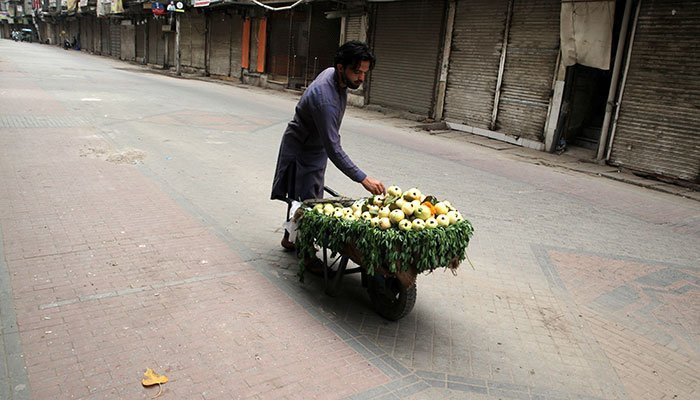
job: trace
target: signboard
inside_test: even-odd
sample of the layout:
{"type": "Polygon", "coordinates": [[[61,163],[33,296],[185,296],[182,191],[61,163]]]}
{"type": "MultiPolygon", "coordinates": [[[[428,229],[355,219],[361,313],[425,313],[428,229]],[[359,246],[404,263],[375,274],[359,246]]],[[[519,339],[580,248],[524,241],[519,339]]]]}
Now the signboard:
{"type": "Polygon", "coordinates": [[[194,7],[205,7],[209,5],[210,4],[210,0],[195,0],[194,3],[194,7]]]}

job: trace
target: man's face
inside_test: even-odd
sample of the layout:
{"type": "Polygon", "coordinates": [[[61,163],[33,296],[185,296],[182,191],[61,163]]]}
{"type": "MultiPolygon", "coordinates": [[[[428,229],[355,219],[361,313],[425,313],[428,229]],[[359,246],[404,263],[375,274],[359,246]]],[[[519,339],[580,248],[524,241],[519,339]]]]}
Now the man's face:
{"type": "Polygon", "coordinates": [[[342,70],[340,71],[343,75],[343,82],[347,87],[351,89],[355,89],[359,88],[361,84],[365,81],[366,75],[369,71],[370,67],[370,61],[362,61],[354,68],[351,66],[346,66],[343,70],[342,65],[338,64],[337,68],[342,70]]]}

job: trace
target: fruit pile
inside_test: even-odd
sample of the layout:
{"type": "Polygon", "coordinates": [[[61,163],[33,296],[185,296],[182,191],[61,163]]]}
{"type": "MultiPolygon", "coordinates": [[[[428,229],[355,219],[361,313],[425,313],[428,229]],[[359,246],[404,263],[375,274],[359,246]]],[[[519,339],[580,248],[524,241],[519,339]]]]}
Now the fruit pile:
{"type": "Polygon", "coordinates": [[[424,196],[418,188],[412,188],[404,192],[397,186],[390,186],[386,195],[377,195],[357,200],[349,207],[343,207],[339,204],[321,203],[314,205],[313,210],[324,215],[348,221],[363,221],[370,224],[370,226],[384,230],[394,228],[403,231],[419,231],[425,229],[431,229],[448,226],[464,220],[463,216],[447,201],[439,201],[433,196],[424,196]]]}
{"type": "Polygon", "coordinates": [[[466,256],[466,249],[473,233],[473,226],[447,201],[439,201],[435,196],[424,196],[416,187],[404,192],[396,186],[391,186],[385,195],[377,195],[356,200],[346,198],[314,199],[305,201],[299,211],[296,241],[297,250],[300,261],[300,278],[304,278],[304,260],[315,256],[319,246],[328,249],[334,253],[360,254],[361,264],[370,276],[379,271],[394,273],[401,271],[414,270],[419,273],[432,271],[438,268],[456,269],[466,256]]]}

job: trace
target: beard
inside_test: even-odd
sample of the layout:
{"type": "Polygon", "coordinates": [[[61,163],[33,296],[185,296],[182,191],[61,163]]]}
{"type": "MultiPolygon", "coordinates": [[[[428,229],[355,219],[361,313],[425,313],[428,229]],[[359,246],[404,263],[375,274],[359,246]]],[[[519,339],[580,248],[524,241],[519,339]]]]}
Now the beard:
{"type": "Polygon", "coordinates": [[[354,82],[346,80],[346,84],[349,89],[354,89],[352,90],[358,89],[361,85],[363,83],[359,82],[354,82]]]}
{"type": "Polygon", "coordinates": [[[341,72],[343,73],[340,73],[341,79],[344,85],[348,88],[354,90],[359,88],[362,84],[362,82],[358,81],[354,81],[350,80],[345,72],[341,72]]]}

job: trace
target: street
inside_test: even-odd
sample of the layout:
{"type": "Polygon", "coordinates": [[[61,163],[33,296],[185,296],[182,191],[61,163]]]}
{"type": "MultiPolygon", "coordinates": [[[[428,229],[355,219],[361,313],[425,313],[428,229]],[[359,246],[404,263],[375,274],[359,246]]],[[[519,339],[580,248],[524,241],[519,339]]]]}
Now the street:
{"type": "MultiPolygon", "coordinates": [[[[700,202],[688,198],[527,160],[528,149],[479,145],[453,134],[433,135],[413,127],[418,123],[373,111],[348,107],[341,131],[344,149],[359,167],[388,186],[413,187],[451,201],[476,228],[468,256],[455,275],[442,269],[418,278],[416,308],[400,322],[389,322],[376,315],[358,277],[347,277],[340,297],[325,296],[321,279],[307,274],[304,284],[297,279],[298,260],[279,246],[286,204],[268,200],[280,138],[300,95],[235,84],[168,76],[134,64],[51,46],[0,40],[0,270],[0,399],[146,399],[158,394],[159,387],[143,388],[140,380],[147,367],[167,376],[160,399],[694,399],[700,396],[700,202]]],[[[329,164],[325,184],[348,196],[361,197],[367,193],[329,164]]]]}

